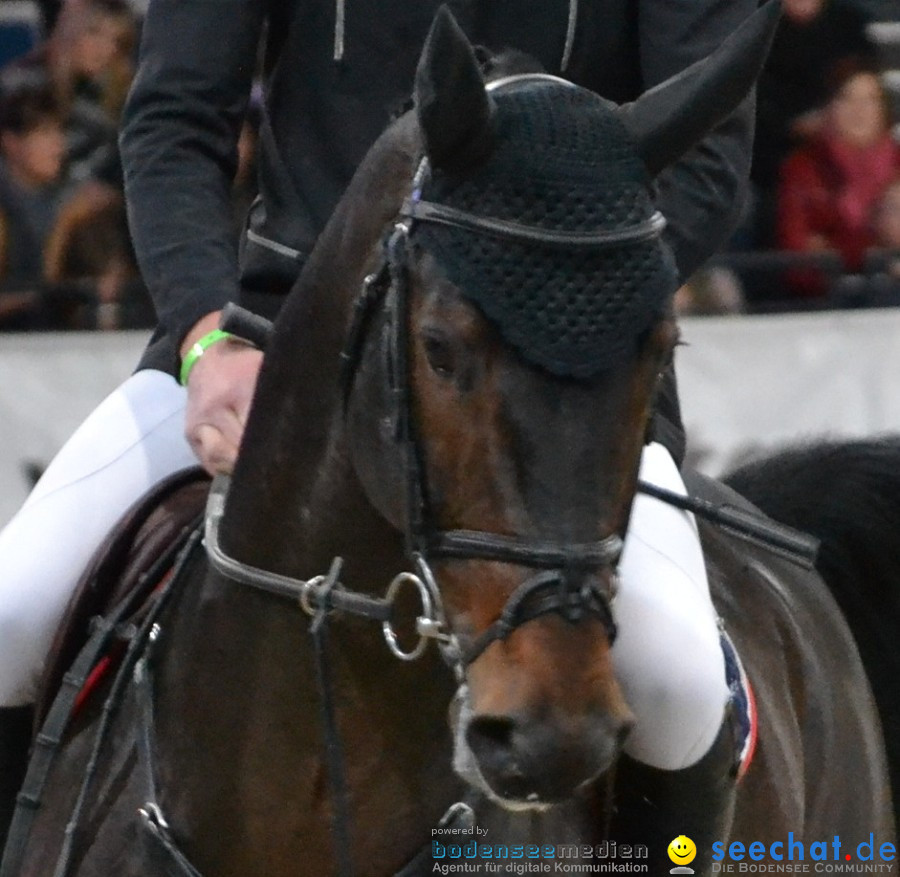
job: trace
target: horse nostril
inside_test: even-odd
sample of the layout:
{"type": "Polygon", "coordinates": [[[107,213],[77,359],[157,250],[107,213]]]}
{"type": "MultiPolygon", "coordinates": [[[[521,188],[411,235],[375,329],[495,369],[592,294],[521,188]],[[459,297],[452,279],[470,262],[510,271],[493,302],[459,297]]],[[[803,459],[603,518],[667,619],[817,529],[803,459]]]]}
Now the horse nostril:
{"type": "Polygon", "coordinates": [[[514,722],[510,718],[494,717],[487,716],[474,718],[467,731],[468,744],[474,749],[487,749],[502,748],[509,749],[514,727],[514,722]]]}
{"type": "Polygon", "coordinates": [[[516,723],[510,718],[483,716],[472,720],[466,732],[467,742],[483,773],[487,776],[502,780],[504,785],[522,776],[521,768],[516,762],[513,738],[516,723]]]}
{"type": "Polygon", "coordinates": [[[576,789],[609,768],[632,725],[628,717],[614,719],[607,715],[584,722],[564,722],[562,727],[557,723],[525,720],[501,715],[483,715],[472,718],[465,732],[466,743],[483,782],[500,798],[549,803],[570,797],[576,789]]]}

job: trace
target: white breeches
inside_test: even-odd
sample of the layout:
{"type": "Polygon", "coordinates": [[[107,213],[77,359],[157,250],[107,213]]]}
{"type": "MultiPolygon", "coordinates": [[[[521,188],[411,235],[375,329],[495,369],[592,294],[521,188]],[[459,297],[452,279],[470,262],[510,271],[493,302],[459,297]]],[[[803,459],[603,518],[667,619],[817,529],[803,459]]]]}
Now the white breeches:
{"type": "MultiPolygon", "coordinates": [[[[637,719],[624,748],[629,755],[654,767],[672,770],[691,766],[708,751],[720,729],[729,696],[717,617],[711,602],[704,561],[695,520],[691,514],[639,493],[635,500],[620,567],[620,587],[612,610],[619,630],[612,650],[613,662],[626,699],[637,719]]],[[[644,447],[639,478],[682,495],[686,493],[682,478],[669,452],[661,445],[654,443],[644,447]]]]}
{"type": "Polygon", "coordinates": [[[126,510],[152,486],[176,471],[198,464],[184,436],[185,391],[169,374],[145,369],[129,378],[94,410],[56,456],[16,516],[0,533],[0,706],[18,706],[34,700],[51,642],[74,588],[96,549],[126,510]]]}
{"type": "MultiPolygon", "coordinates": [[[[133,375],[90,415],[53,461],[22,508],[0,534],[0,706],[19,706],[33,701],[52,638],[81,573],[116,521],[141,495],[171,473],[197,464],[184,435],[185,392],[169,374],[147,370],[133,375]]],[[[728,696],[716,617],[712,607],[695,523],[691,515],[640,494],[635,503],[620,568],[620,586],[613,610],[620,631],[613,649],[614,663],[627,700],[637,720],[625,748],[630,755],[657,768],[678,769],[698,761],[718,734],[728,696]]],[[[684,486],[674,462],[662,445],[652,444],[643,449],[640,477],[657,485],[684,493],[684,486]]]]}

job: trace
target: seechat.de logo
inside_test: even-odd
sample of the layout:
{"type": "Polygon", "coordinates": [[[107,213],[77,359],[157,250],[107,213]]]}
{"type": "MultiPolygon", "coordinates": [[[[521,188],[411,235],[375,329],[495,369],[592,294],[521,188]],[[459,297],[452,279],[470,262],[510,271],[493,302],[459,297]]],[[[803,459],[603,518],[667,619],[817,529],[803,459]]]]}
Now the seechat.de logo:
{"type": "Polygon", "coordinates": [[[866,840],[843,839],[837,834],[826,840],[805,841],[788,831],[787,839],[771,841],[716,841],[711,846],[712,872],[758,872],[787,871],[795,873],[827,873],[890,872],[894,870],[897,857],[895,842],[876,839],[872,831],[866,840]]]}

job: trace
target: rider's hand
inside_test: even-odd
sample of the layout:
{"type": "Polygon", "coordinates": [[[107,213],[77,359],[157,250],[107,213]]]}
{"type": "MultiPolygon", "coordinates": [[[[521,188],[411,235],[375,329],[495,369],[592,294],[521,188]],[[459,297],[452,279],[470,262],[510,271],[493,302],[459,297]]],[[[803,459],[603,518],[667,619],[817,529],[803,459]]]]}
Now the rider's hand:
{"type": "MultiPolygon", "coordinates": [[[[213,475],[231,473],[237,454],[262,360],[262,352],[240,341],[225,340],[208,347],[192,367],[188,380],[188,395],[185,431],[188,440],[204,468],[213,475]]],[[[180,349],[182,358],[196,341],[218,326],[220,313],[214,312],[201,319],[185,337],[180,349]]]]}

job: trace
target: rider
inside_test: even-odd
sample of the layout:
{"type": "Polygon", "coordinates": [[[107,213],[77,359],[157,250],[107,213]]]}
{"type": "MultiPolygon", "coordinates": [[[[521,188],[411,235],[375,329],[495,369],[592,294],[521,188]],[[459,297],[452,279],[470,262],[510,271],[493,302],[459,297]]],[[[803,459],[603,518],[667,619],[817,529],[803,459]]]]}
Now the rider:
{"type": "MultiPolygon", "coordinates": [[[[212,473],[232,470],[262,355],[249,347],[213,336],[222,306],[233,299],[266,316],[273,316],[360,159],[411,88],[414,67],[438,1],[379,3],[378,21],[366,20],[366,5],[345,0],[264,4],[254,0],[152,0],[144,24],[139,68],[125,113],[121,142],[131,227],[143,274],[158,309],[159,325],[136,372],[94,411],[58,455],[24,506],[0,535],[0,838],[5,834],[28,733],[29,709],[52,635],[81,569],[112,524],[137,497],[168,474],[200,461],[212,473]],[[265,104],[260,131],[260,196],[250,211],[239,257],[232,233],[231,182],[235,170],[237,138],[250,93],[262,37],[265,104]],[[191,364],[185,392],[177,380],[184,363],[191,364]]],[[[718,633],[693,519],[669,506],[639,496],[627,540],[617,606],[623,631],[613,651],[625,694],[638,721],[626,745],[626,754],[653,775],[655,816],[679,808],[678,780],[684,768],[707,770],[711,779],[707,809],[718,813],[717,788],[730,785],[732,745],[723,722],[728,698],[718,633]]],[[[451,0],[450,6],[472,41],[494,49],[512,47],[534,56],[546,69],[622,103],[711,52],[756,7],[756,0],[697,0],[688,4],[643,0],[637,4],[451,0]]],[[[752,134],[752,106],[749,100],[682,160],[659,177],[659,205],[669,221],[667,234],[682,276],[687,277],[723,242],[736,220],[746,181],[752,134]]],[[[678,466],[684,449],[673,383],[653,443],[645,448],[641,477],[683,492],[678,466]]],[[[675,822],[672,837],[687,829],[675,822]]]]}

